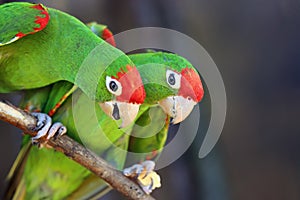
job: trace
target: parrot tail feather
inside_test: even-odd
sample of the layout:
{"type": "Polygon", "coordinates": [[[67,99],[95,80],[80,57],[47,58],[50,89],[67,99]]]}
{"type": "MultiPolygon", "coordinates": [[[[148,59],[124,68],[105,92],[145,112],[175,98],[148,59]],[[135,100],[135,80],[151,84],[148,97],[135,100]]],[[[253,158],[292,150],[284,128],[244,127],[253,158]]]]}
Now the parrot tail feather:
{"type": "Polygon", "coordinates": [[[23,199],[24,193],[26,191],[26,187],[22,180],[22,176],[27,158],[31,147],[32,146],[30,142],[27,142],[21,149],[17,157],[6,178],[7,185],[7,189],[5,193],[4,199],[6,200],[17,199],[23,199]]]}
{"type": "Polygon", "coordinates": [[[78,199],[87,199],[96,200],[102,197],[110,191],[113,189],[103,180],[93,174],[90,174],[73,193],[69,196],[68,196],[67,200],[78,199]]]}

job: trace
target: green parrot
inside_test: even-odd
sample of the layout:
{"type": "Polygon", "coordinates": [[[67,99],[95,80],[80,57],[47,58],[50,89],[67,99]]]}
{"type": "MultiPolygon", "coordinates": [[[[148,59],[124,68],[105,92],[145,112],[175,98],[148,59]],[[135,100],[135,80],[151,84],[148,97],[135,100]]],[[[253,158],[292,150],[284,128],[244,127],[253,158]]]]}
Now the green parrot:
{"type": "MultiPolygon", "coordinates": [[[[147,93],[146,98],[137,115],[135,125],[120,129],[118,124],[111,118],[103,113],[107,113],[112,117],[114,108],[110,102],[102,104],[101,109],[92,97],[80,87],[75,90],[72,82],[60,81],[45,87],[27,91],[22,106],[31,111],[39,111],[51,114],[53,121],[59,121],[67,127],[69,136],[83,144],[101,156],[118,169],[123,169],[126,157],[126,149],[135,152],[145,152],[149,155],[148,159],[154,158],[154,153],[161,150],[165,142],[170,117],[172,117],[172,123],[179,123],[190,113],[186,112],[192,109],[195,104],[200,101],[203,95],[203,88],[198,74],[189,62],[177,55],[158,52],[154,53],[139,54],[130,56],[138,63],[140,74],[143,74],[144,87],[147,93]],[[167,122],[155,130],[139,130],[144,126],[148,126],[153,111],[156,121],[163,119],[167,122]],[[158,132],[157,136],[146,138],[138,138],[139,134],[143,134],[151,131],[158,132]],[[156,106],[161,105],[163,110],[156,106]],[[72,92],[72,97],[67,94],[72,92]],[[90,120],[96,117],[97,120],[90,120]]],[[[58,152],[51,149],[39,149],[35,146],[30,146],[29,137],[25,137],[23,141],[23,147],[9,175],[12,190],[8,190],[15,199],[84,199],[99,196],[99,192],[104,193],[107,186],[98,178],[85,169],[58,152]]],[[[136,172],[131,170],[128,175],[136,172]]],[[[143,156],[140,161],[147,158],[143,156]]],[[[151,190],[147,184],[146,189],[151,190]]]]}
{"type": "MultiPolygon", "coordinates": [[[[127,163],[130,167],[133,163],[141,162],[145,160],[151,160],[156,161],[164,147],[168,134],[170,124],[177,124],[184,120],[191,112],[194,106],[203,98],[204,92],[200,77],[198,73],[191,63],[184,58],[176,54],[161,52],[150,52],[131,55],[129,55],[130,59],[135,63],[141,75],[146,93],[146,98],[141,107],[141,112],[144,111],[143,114],[139,115],[131,131],[129,142],[128,151],[134,153],[127,157],[127,163]]],[[[155,187],[159,187],[158,178],[151,171],[155,167],[147,166],[144,163],[124,169],[123,174],[129,177],[136,177],[137,181],[146,193],[151,193],[155,187]],[[147,177],[143,172],[145,168],[150,168],[147,173],[152,177],[147,177]]]]}
{"type": "MultiPolygon", "coordinates": [[[[106,152],[113,141],[117,146],[126,137],[121,130],[115,134],[111,131],[126,127],[134,120],[138,112],[140,104],[144,102],[145,92],[140,75],[135,66],[126,55],[95,35],[88,27],[77,19],[67,14],[51,8],[47,8],[40,4],[19,3],[0,4],[0,30],[0,92],[5,93],[24,89],[26,92],[22,107],[30,111],[39,111],[53,115],[53,121],[62,118],[69,130],[67,135],[83,143],[88,138],[92,148],[95,143],[100,148],[94,151],[106,152]],[[84,129],[86,136],[79,136],[76,131],[71,130],[76,128],[72,119],[72,105],[77,113],[76,106],[82,102],[78,114],[85,122],[89,120],[87,115],[80,115],[87,112],[84,106],[88,102],[94,106],[93,108],[100,121],[108,127],[106,131],[108,135],[94,139],[93,135],[100,126],[93,124],[92,129],[84,129]],[[97,59],[93,59],[94,63],[90,63],[82,77],[77,77],[82,64],[91,52],[97,59]],[[79,94],[75,104],[62,103],[73,93],[79,94]],[[63,116],[54,116],[60,105],[66,105],[68,112],[63,112],[64,106],[60,110],[63,116]],[[101,54],[93,50],[99,48],[101,54]],[[121,124],[115,122],[121,119],[121,124]],[[93,83],[96,87],[92,88],[93,83]]],[[[28,137],[24,137],[22,149],[8,177],[11,184],[7,194],[7,198],[24,199],[38,199],[42,198],[59,199],[64,198],[73,192],[87,176],[90,172],[52,149],[44,149],[38,150],[37,146],[32,146],[28,137]]],[[[37,129],[41,128],[33,141],[45,137],[50,138],[45,134],[48,130],[65,132],[64,126],[55,124],[51,125],[51,118],[35,114],[38,119],[37,129]]],[[[87,127],[87,124],[81,123],[83,128],[87,127]]],[[[116,167],[120,168],[116,162],[116,167]]]]}
{"type": "Polygon", "coordinates": [[[0,33],[0,92],[9,92],[19,90],[38,88],[57,82],[62,81],[66,83],[71,83],[82,90],[89,98],[99,102],[100,106],[105,108],[106,112],[110,114],[115,110],[113,117],[123,119],[122,127],[127,126],[135,117],[138,111],[139,106],[145,98],[145,94],[140,76],[135,66],[125,54],[95,35],[89,28],[77,19],[67,14],[57,10],[49,8],[49,9],[40,4],[20,3],[16,3],[1,4],[0,33]],[[82,65],[91,54],[99,60],[93,59],[88,66],[82,69],[82,65]],[[131,110],[130,119],[126,114],[127,110],[131,110]],[[90,86],[94,83],[95,87],[90,86]]]}

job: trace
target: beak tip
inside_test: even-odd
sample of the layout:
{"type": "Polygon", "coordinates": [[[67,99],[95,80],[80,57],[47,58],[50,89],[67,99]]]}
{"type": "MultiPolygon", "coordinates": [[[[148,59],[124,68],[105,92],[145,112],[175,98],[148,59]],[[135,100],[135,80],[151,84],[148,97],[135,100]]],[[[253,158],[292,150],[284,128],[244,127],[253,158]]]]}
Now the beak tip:
{"type": "Polygon", "coordinates": [[[171,124],[173,124],[171,125],[176,124],[175,121],[176,120],[172,117],[171,116],[170,123],[171,124]]]}
{"type": "Polygon", "coordinates": [[[174,118],[171,122],[171,124],[172,124],[174,125],[179,123],[184,120],[174,120],[174,118]]]}

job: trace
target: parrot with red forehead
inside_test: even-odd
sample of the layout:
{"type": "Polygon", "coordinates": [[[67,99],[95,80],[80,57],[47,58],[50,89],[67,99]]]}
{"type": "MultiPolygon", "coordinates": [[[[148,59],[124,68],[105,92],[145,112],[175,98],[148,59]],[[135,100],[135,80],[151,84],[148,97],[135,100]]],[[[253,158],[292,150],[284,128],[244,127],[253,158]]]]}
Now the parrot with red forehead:
{"type": "MultiPolygon", "coordinates": [[[[128,143],[128,136],[124,132],[134,120],[138,113],[140,105],[144,102],[145,92],[139,72],[132,61],[125,54],[94,34],[88,27],[73,16],[51,8],[47,8],[40,4],[20,3],[10,3],[0,5],[0,93],[7,93],[22,90],[26,93],[20,107],[32,112],[40,112],[50,114],[32,113],[38,120],[36,129],[39,133],[33,138],[24,135],[22,148],[8,176],[9,186],[6,196],[7,199],[64,199],[71,195],[91,173],[83,167],[52,149],[44,148],[40,149],[30,143],[40,143],[41,138],[46,140],[54,136],[66,133],[72,138],[81,143],[101,156],[117,168],[122,168],[127,154],[117,152],[112,148],[112,144],[126,150],[128,143]]],[[[104,31],[103,37],[107,37],[108,31],[104,31]]]]}
{"type": "Polygon", "coordinates": [[[129,55],[130,59],[135,63],[141,75],[146,93],[146,98],[141,107],[143,114],[139,115],[131,131],[131,133],[128,151],[134,153],[127,156],[127,165],[134,165],[125,169],[123,172],[126,176],[136,179],[146,193],[150,193],[155,188],[160,186],[160,177],[153,171],[155,164],[148,160],[156,161],[159,157],[159,155],[165,146],[169,128],[171,124],[178,124],[187,118],[196,104],[200,102],[203,97],[204,92],[200,76],[197,71],[188,60],[176,54],[163,52],[149,52],[129,55]],[[136,165],[139,162],[143,163],[136,165]]]}
{"type": "Polygon", "coordinates": [[[93,34],[88,27],[76,18],[60,11],[51,8],[47,8],[40,4],[35,4],[14,2],[6,4],[0,6],[1,15],[0,22],[0,92],[2,93],[43,87],[61,81],[71,83],[82,90],[89,98],[96,101],[111,114],[115,108],[115,115],[111,116],[123,120],[123,127],[127,126],[135,117],[138,111],[138,108],[145,98],[145,94],[140,76],[135,66],[125,54],[100,38],[93,34]],[[130,119],[123,115],[129,109],[133,111],[130,119]],[[86,67],[81,67],[89,57],[91,60],[86,67]],[[106,102],[110,102],[113,106],[109,106],[106,102]]]}

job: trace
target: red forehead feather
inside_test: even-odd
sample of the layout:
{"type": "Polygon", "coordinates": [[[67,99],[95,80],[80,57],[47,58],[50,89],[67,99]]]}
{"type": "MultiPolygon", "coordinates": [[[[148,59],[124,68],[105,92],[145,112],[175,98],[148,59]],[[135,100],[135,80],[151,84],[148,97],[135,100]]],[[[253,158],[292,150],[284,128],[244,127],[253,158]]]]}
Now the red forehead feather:
{"type": "Polygon", "coordinates": [[[200,81],[200,77],[196,71],[191,68],[183,68],[181,72],[182,77],[181,80],[181,86],[179,90],[179,95],[180,95],[186,98],[189,97],[191,97],[194,101],[198,102],[201,101],[202,98],[204,94],[204,92],[201,80],[200,81]]]}
{"type": "Polygon", "coordinates": [[[134,67],[128,65],[126,66],[127,70],[127,73],[123,70],[120,71],[122,72],[118,72],[116,77],[112,77],[116,79],[121,83],[122,87],[122,94],[119,96],[117,96],[117,100],[120,101],[125,102],[142,104],[143,103],[146,96],[146,95],[140,75],[136,67],[134,67]]]}

